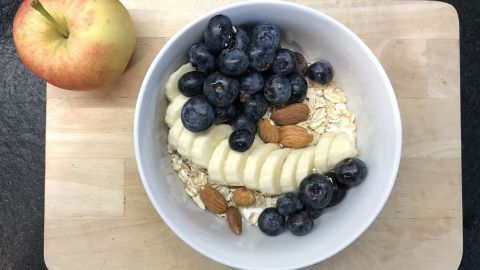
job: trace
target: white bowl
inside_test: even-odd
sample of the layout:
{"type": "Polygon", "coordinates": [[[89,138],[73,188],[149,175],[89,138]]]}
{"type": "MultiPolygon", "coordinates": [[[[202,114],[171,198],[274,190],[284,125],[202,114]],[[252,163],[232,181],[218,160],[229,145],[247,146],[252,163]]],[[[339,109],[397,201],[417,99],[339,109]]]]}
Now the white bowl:
{"type": "Polygon", "coordinates": [[[184,241],[199,252],[212,259],[229,266],[246,269],[288,269],[304,267],[322,261],[342,250],[362,234],[378,215],[387,200],[395,181],[401,153],[401,124],[398,106],[392,87],[384,70],[373,54],[359,38],[342,24],[318,11],[296,4],[278,1],[250,1],[229,5],[213,11],[195,20],[171,38],[155,58],[144,79],[138,99],[135,117],[134,136],[136,158],[141,178],[147,194],[155,208],[168,226],[184,241]],[[170,157],[166,149],[168,129],[163,121],[167,104],[164,92],[165,83],[170,74],[186,61],[186,52],[189,45],[200,40],[203,30],[212,16],[220,13],[228,15],[235,25],[251,24],[269,21],[278,25],[282,32],[282,38],[290,47],[303,53],[309,62],[323,58],[331,62],[335,70],[337,85],[347,94],[348,104],[357,117],[358,135],[357,141],[360,157],[369,166],[369,174],[363,183],[349,191],[344,201],[336,207],[330,208],[317,220],[313,230],[307,236],[297,237],[287,231],[276,237],[270,237],[263,234],[254,226],[245,225],[241,236],[234,235],[224,221],[205,211],[200,210],[184,191],[183,186],[170,166],[170,157]]]}

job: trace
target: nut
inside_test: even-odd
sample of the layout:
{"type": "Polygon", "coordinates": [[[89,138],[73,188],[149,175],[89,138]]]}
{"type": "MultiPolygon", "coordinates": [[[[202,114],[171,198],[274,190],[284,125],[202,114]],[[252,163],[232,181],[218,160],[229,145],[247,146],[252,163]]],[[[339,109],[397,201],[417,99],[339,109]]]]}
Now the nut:
{"type": "Polygon", "coordinates": [[[278,143],[279,141],[279,133],[278,128],[272,120],[268,119],[263,119],[265,120],[262,120],[259,126],[259,135],[262,140],[266,143],[278,143]]]}
{"type": "Polygon", "coordinates": [[[307,146],[311,143],[313,139],[313,135],[309,133],[306,129],[298,126],[292,125],[285,126],[279,127],[280,139],[279,143],[284,147],[291,148],[302,148],[307,146]]]}
{"type": "Polygon", "coordinates": [[[224,213],[227,209],[227,204],[226,200],[220,192],[213,188],[209,186],[202,186],[199,193],[200,197],[201,200],[207,209],[212,212],[216,214],[220,214],[224,213]]]}
{"type": "Polygon", "coordinates": [[[255,196],[253,192],[245,187],[241,187],[241,188],[236,189],[233,194],[233,200],[235,204],[239,206],[244,207],[252,206],[255,202],[255,196]]]}
{"type": "Polygon", "coordinates": [[[234,206],[229,206],[226,213],[227,219],[227,221],[232,231],[237,234],[241,234],[242,228],[242,220],[240,212],[238,208],[234,206]]]}
{"type": "Polygon", "coordinates": [[[275,124],[283,126],[284,125],[291,125],[299,123],[304,121],[308,118],[310,111],[308,105],[301,103],[296,103],[287,106],[272,113],[271,118],[275,123],[275,124]]]}

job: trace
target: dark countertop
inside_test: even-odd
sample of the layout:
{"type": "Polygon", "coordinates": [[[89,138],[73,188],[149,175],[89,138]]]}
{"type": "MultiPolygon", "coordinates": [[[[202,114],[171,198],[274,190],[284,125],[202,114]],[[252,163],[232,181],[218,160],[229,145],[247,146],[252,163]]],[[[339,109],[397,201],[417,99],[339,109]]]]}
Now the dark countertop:
{"type": "MultiPolygon", "coordinates": [[[[0,0],[0,269],[45,269],[43,258],[43,219],[44,197],[45,129],[45,83],[36,77],[25,68],[16,54],[12,38],[11,25],[20,0],[0,0]]],[[[480,186],[480,102],[480,43],[480,1],[448,0],[456,8],[460,18],[461,46],[461,81],[462,147],[463,201],[464,229],[464,256],[459,269],[480,269],[480,195],[480,186]]]]}

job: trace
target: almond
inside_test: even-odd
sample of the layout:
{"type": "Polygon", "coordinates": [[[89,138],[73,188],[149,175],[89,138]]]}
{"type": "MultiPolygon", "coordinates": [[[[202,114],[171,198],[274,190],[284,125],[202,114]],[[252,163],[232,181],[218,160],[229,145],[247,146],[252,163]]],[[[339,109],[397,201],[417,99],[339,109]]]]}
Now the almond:
{"type": "Polygon", "coordinates": [[[292,125],[287,125],[279,128],[280,139],[279,143],[284,147],[291,148],[302,148],[307,146],[311,143],[313,139],[313,135],[309,133],[306,129],[298,126],[292,125]]]}
{"type": "Polygon", "coordinates": [[[256,199],[255,198],[254,194],[252,191],[245,187],[241,187],[241,188],[236,189],[233,194],[232,198],[235,204],[242,207],[246,207],[250,206],[254,204],[256,199]]]}
{"type": "Polygon", "coordinates": [[[227,221],[232,231],[237,234],[241,234],[242,228],[242,220],[240,212],[238,208],[233,206],[229,206],[226,213],[227,219],[227,221]]]}
{"type": "Polygon", "coordinates": [[[227,202],[226,200],[220,192],[213,188],[209,186],[203,186],[200,191],[199,193],[201,201],[202,201],[207,209],[212,212],[216,214],[220,214],[224,213],[227,209],[227,202]]]}
{"type": "Polygon", "coordinates": [[[275,124],[283,126],[284,125],[291,125],[306,121],[310,113],[310,109],[309,109],[308,105],[301,103],[294,103],[276,111],[272,113],[271,118],[275,123],[275,124]]]}
{"type": "Polygon", "coordinates": [[[259,126],[259,135],[262,140],[266,143],[278,143],[279,141],[279,133],[278,128],[272,120],[268,119],[263,119],[265,120],[262,120],[259,126]]]}

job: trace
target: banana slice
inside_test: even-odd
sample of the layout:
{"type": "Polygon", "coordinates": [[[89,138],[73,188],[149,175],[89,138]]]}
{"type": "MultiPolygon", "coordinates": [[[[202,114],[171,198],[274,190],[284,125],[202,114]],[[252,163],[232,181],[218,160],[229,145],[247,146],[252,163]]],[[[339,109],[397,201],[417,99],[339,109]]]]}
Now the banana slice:
{"type": "Polygon", "coordinates": [[[244,152],[230,151],[225,162],[224,169],[225,178],[228,185],[235,186],[244,186],[244,169],[246,169],[245,164],[250,152],[260,144],[261,144],[261,138],[256,137],[250,149],[249,149],[244,152]]]}
{"type": "Polygon", "coordinates": [[[263,194],[268,195],[275,195],[281,193],[280,184],[279,178],[280,178],[282,168],[286,159],[288,155],[292,150],[287,148],[282,149],[274,150],[266,159],[262,167],[260,172],[259,185],[259,189],[263,194]]]}
{"type": "Polygon", "coordinates": [[[180,114],[182,109],[184,105],[189,99],[189,98],[182,95],[178,95],[168,106],[166,110],[165,121],[170,128],[173,124],[174,124],[176,120],[180,119],[180,114]]]}
{"type": "MultiPolygon", "coordinates": [[[[232,131],[231,125],[221,124],[223,125],[214,125],[205,132],[197,136],[197,137],[193,143],[191,150],[191,156],[193,163],[202,167],[207,168],[213,152],[215,148],[219,145],[221,141],[229,136],[232,131]]],[[[174,101],[178,99],[178,96],[174,101]]]]}
{"type": "Polygon", "coordinates": [[[298,186],[303,179],[307,176],[313,172],[314,164],[315,146],[313,146],[304,149],[298,161],[296,171],[296,181],[297,181],[296,185],[298,186]]]}
{"type": "Polygon", "coordinates": [[[176,97],[181,94],[180,93],[178,87],[178,82],[181,77],[186,73],[192,71],[196,69],[189,63],[183,65],[177,70],[173,73],[171,74],[166,83],[165,89],[165,93],[167,97],[167,99],[171,102],[176,97]]]}
{"type": "Polygon", "coordinates": [[[346,158],[353,157],[357,155],[357,151],[356,149],[354,140],[350,137],[343,133],[339,133],[332,142],[329,151],[327,163],[327,170],[333,170],[337,164],[341,161],[346,158]]]}
{"type": "Polygon", "coordinates": [[[180,119],[178,119],[169,130],[168,139],[168,143],[175,149],[177,149],[177,147],[179,140],[180,135],[185,128],[184,128],[183,124],[180,119]]]}
{"type": "Polygon", "coordinates": [[[205,132],[197,133],[191,132],[191,131],[184,128],[180,135],[178,139],[177,146],[177,152],[183,156],[189,159],[191,159],[191,151],[193,144],[194,141],[199,135],[204,133],[205,132]]]}
{"type": "Polygon", "coordinates": [[[286,159],[284,163],[283,167],[281,171],[280,182],[280,188],[283,193],[287,192],[296,191],[298,188],[296,176],[297,164],[300,158],[304,151],[304,149],[296,149],[291,151],[291,152],[286,159]]]}
{"type": "Polygon", "coordinates": [[[322,134],[318,142],[315,150],[314,165],[315,168],[317,172],[322,172],[320,173],[327,171],[328,167],[327,161],[331,144],[337,135],[337,133],[325,133],[323,134],[322,134]]]}
{"type": "Polygon", "coordinates": [[[227,184],[225,179],[224,168],[225,161],[229,152],[234,150],[231,150],[228,142],[228,138],[221,141],[219,145],[214,149],[210,160],[208,166],[209,182],[219,184],[227,184]]]}
{"type": "Polygon", "coordinates": [[[244,185],[249,188],[259,190],[259,183],[260,171],[263,164],[265,160],[272,151],[279,149],[279,147],[277,144],[270,143],[266,144],[263,144],[256,147],[251,151],[245,163],[244,176],[244,185]]]}

